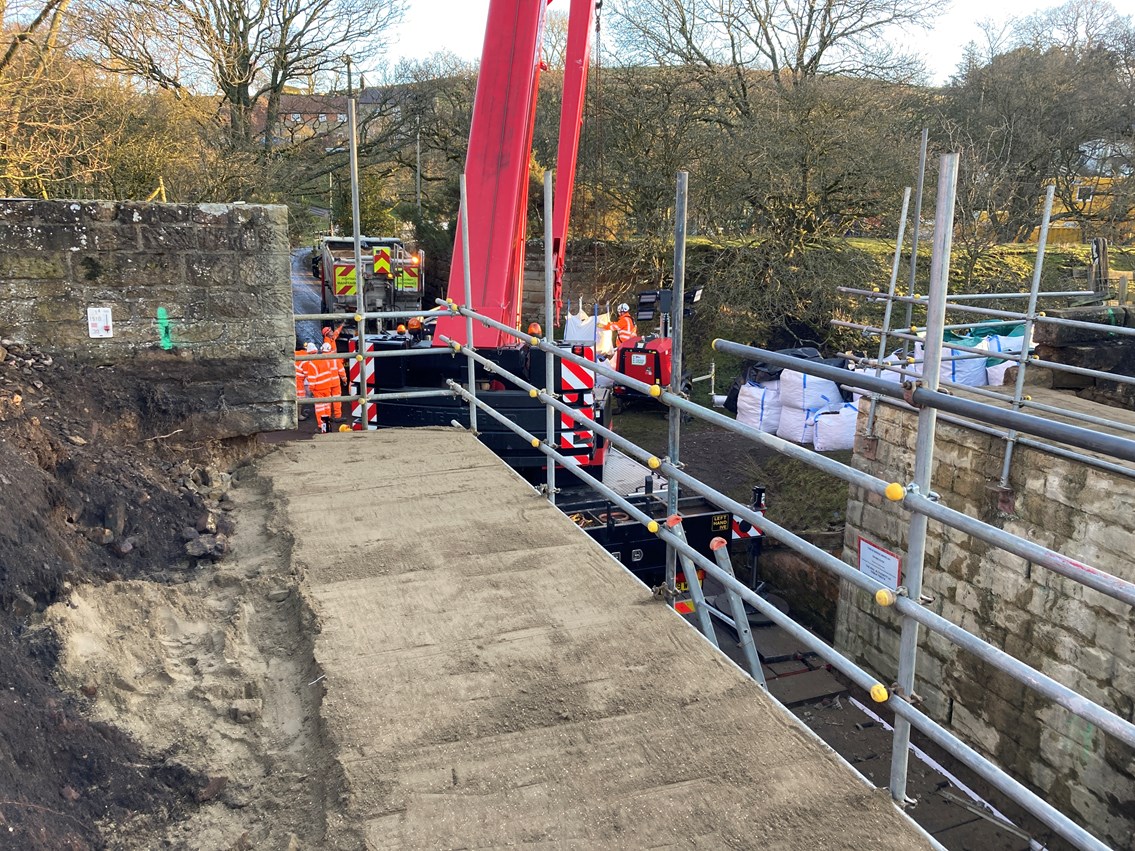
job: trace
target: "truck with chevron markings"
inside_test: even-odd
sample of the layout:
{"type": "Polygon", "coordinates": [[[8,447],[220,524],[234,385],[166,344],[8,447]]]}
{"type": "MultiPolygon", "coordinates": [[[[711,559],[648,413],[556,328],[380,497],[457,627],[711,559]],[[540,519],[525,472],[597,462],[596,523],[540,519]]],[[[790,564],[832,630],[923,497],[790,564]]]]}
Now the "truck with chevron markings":
{"type": "MultiPolygon", "coordinates": [[[[390,237],[365,237],[361,237],[364,308],[367,312],[420,309],[424,289],[423,253],[409,251],[401,239],[390,237]]],[[[313,274],[320,278],[321,298],[321,313],[357,311],[359,275],[355,267],[354,242],[352,237],[333,236],[323,238],[318,247],[318,264],[313,263],[313,274]]],[[[369,327],[369,331],[381,331],[381,327],[369,327]]]]}

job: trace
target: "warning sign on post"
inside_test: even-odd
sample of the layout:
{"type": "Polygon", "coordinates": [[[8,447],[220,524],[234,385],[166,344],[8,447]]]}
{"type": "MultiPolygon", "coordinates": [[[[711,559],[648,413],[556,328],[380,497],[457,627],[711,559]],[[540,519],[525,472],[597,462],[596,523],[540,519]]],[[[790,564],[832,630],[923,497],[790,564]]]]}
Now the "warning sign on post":
{"type": "Polygon", "coordinates": [[[112,309],[108,307],[88,307],[87,311],[89,338],[113,338],[112,309]]]}
{"type": "Polygon", "coordinates": [[[897,555],[859,536],[858,541],[858,551],[859,569],[866,575],[874,579],[891,590],[897,590],[901,583],[901,560],[897,555]]]}

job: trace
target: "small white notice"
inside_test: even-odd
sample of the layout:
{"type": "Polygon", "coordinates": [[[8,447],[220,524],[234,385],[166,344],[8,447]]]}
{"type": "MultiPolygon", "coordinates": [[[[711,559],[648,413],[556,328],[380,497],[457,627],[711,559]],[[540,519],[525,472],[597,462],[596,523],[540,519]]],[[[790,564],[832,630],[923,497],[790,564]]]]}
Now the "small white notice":
{"type": "Polygon", "coordinates": [[[109,338],[113,336],[112,309],[108,307],[88,307],[87,311],[89,338],[109,338]]]}
{"type": "Polygon", "coordinates": [[[858,541],[858,548],[859,568],[866,575],[874,579],[892,590],[897,590],[901,583],[901,560],[897,555],[859,536],[858,541]]]}

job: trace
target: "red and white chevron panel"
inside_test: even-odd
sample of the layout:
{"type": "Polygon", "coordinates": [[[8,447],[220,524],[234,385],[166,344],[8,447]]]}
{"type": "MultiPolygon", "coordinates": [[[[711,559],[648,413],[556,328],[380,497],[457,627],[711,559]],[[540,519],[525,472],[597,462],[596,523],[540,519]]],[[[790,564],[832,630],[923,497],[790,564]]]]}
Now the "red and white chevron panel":
{"type": "MultiPolygon", "coordinates": [[[[351,395],[356,394],[360,392],[360,376],[365,375],[367,394],[374,393],[375,377],[375,360],[367,359],[362,362],[352,359],[349,363],[348,375],[351,395]]],[[[356,426],[362,420],[361,403],[356,401],[351,403],[351,413],[356,426]]],[[[369,410],[369,423],[372,427],[377,428],[377,404],[371,403],[369,410]]],[[[353,353],[357,352],[357,340],[350,340],[349,345],[349,351],[353,353]]],[[[367,343],[367,351],[374,351],[376,347],[374,343],[367,343]]]]}
{"type": "Polygon", "coordinates": [[[742,540],[762,537],[763,533],[746,520],[733,514],[731,525],[731,540],[742,540]]]}
{"type": "MultiPolygon", "coordinates": [[[[561,393],[563,402],[591,419],[595,417],[594,400],[595,373],[583,366],[561,359],[560,364],[561,393]]],[[[570,463],[575,466],[589,466],[602,461],[596,458],[596,437],[594,433],[566,414],[561,414],[559,445],[561,452],[567,456],[570,463]]],[[[594,361],[594,349],[590,347],[573,347],[573,352],[594,361]]]]}
{"type": "MultiPolygon", "coordinates": [[[[566,394],[575,391],[593,391],[595,384],[595,372],[565,359],[560,359],[562,391],[566,394]]],[[[594,350],[590,347],[584,347],[580,354],[590,360],[594,361],[594,350]]]]}

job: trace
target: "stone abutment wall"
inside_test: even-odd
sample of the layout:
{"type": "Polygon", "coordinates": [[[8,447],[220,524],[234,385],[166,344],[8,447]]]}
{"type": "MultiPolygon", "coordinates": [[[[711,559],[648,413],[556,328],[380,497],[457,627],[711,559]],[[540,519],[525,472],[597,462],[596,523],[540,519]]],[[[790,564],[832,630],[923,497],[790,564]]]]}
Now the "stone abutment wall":
{"type": "MultiPolygon", "coordinates": [[[[144,395],[191,435],[223,437],[291,427],[295,423],[292,308],[286,209],[278,206],[160,204],[135,202],[0,200],[0,334],[50,353],[121,368],[153,386],[144,395]],[[91,336],[87,308],[109,309],[112,337],[91,336]]],[[[95,333],[108,333],[104,324],[95,333]]]]}
{"type": "MultiPolygon", "coordinates": [[[[929,608],[1130,721],[1135,710],[1135,619],[1131,607],[931,520],[923,591],[932,598],[929,608]]],[[[1120,847],[1128,848],[1135,831],[1135,752],[940,637],[922,629],[916,688],[926,711],[1059,808],[1120,847]]],[[[1011,513],[999,510],[995,491],[1004,455],[1004,440],[939,422],[932,485],[944,504],[1126,579],[1135,581],[1135,490],[1130,479],[1022,446],[1015,450],[1011,482],[1014,499],[1011,513]]],[[[898,619],[846,582],[841,584],[835,646],[890,683],[897,672],[898,619]]],[[[843,560],[857,566],[859,536],[905,558],[910,515],[879,497],[851,487],[843,560]]],[[[913,476],[916,415],[885,405],[878,406],[877,443],[869,458],[861,444],[853,462],[857,467],[887,481],[909,482],[913,476]]]]}

